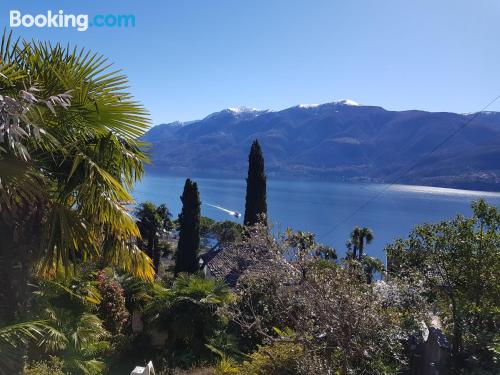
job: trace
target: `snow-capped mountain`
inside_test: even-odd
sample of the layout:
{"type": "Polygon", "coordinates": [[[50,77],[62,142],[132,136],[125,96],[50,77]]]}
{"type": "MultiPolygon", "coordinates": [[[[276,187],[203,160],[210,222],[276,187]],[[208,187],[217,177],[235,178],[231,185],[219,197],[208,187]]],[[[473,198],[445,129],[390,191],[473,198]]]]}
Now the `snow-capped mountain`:
{"type": "Polygon", "coordinates": [[[342,100],[324,104],[299,104],[297,107],[305,109],[314,108],[316,108],[322,106],[360,106],[360,104],[350,99],[344,99],[342,100]]]}
{"type": "Polygon", "coordinates": [[[258,139],[264,150],[268,175],[303,177],[343,180],[359,180],[383,182],[394,182],[495,190],[500,192],[500,113],[491,112],[486,115],[462,114],[443,112],[435,113],[415,110],[405,111],[388,111],[381,107],[361,105],[349,99],[323,104],[303,104],[277,111],[240,107],[230,108],[211,114],[203,119],[189,122],[165,124],[154,127],[143,138],[152,143],[151,153],[153,162],[150,169],[157,172],[189,174],[193,175],[234,176],[245,177],[248,150],[253,139],[258,139]]]}

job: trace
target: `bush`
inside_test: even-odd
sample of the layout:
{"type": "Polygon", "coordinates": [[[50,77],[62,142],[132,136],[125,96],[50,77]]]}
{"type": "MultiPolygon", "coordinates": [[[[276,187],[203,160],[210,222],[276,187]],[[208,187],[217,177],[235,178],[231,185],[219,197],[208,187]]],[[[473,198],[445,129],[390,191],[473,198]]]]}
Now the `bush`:
{"type": "Polygon", "coordinates": [[[295,375],[299,374],[299,364],[304,354],[304,351],[301,345],[289,342],[276,342],[268,346],[259,346],[258,350],[251,355],[249,361],[245,361],[238,373],[243,375],[295,375]]]}
{"type": "Polygon", "coordinates": [[[181,274],[175,281],[171,289],[158,289],[146,308],[146,320],[150,329],[166,333],[165,356],[171,366],[188,368],[201,363],[214,361],[214,354],[205,346],[213,341],[220,341],[216,338],[224,332],[226,322],[218,313],[219,308],[229,302],[232,298],[229,289],[222,283],[212,280],[206,280],[193,275],[181,274]]]}
{"type": "Polygon", "coordinates": [[[231,358],[225,355],[223,355],[220,360],[217,364],[214,369],[214,375],[234,375],[239,374],[239,369],[237,363],[231,358]]]}
{"type": "Polygon", "coordinates": [[[104,271],[100,271],[97,277],[99,291],[102,299],[98,307],[99,315],[103,320],[105,328],[110,332],[114,334],[120,334],[129,316],[129,314],[125,306],[124,290],[118,282],[108,277],[104,271]]]}
{"type": "Polygon", "coordinates": [[[62,360],[56,357],[50,357],[50,359],[46,361],[39,361],[30,363],[25,370],[25,375],[48,375],[46,374],[55,375],[67,375],[63,370],[63,364],[62,360]]]}
{"type": "Polygon", "coordinates": [[[286,374],[331,373],[339,369],[344,373],[390,374],[395,373],[406,365],[402,340],[414,332],[415,322],[422,319],[420,300],[410,291],[408,296],[402,296],[400,285],[387,285],[394,293],[384,293],[374,284],[367,284],[362,267],[357,271],[310,257],[311,236],[300,232],[294,236],[292,245],[298,255],[292,263],[286,262],[280,254],[289,254],[290,245],[272,239],[266,229],[255,228],[251,236],[243,244],[233,247],[244,257],[254,256],[256,260],[251,263],[240,278],[236,287],[237,299],[227,308],[227,314],[238,331],[244,352],[251,350],[255,344],[260,345],[244,368],[246,374],[286,374]],[[295,334],[287,339],[301,345],[283,344],[283,335],[274,328],[289,328],[295,334]],[[296,356],[301,356],[301,363],[307,362],[307,366],[295,367],[296,356]],[[418,302],[414,306],[403,303],[402,299],[418,302]],[[272,355],[280,359],[268,362],[272,355]],[[288,364],[284,369],[280,367],[283,362],[288,364]],[[299,354],[299,349],[308,354],[299,354]],[[273,342],[270,346],[261,346],[273,342]]]}

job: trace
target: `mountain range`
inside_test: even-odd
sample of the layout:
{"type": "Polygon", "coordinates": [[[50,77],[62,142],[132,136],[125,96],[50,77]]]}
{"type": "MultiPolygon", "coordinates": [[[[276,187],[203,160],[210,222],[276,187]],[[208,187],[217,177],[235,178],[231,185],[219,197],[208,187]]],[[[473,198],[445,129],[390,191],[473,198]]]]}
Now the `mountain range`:
{"type": "Polygon", "coordinates": [[[500,112],[486,112],[463,114],[444,112],[429,112],[417,110],[391,111],[378,106],[359,105],[351,99],[318,105],[300,105],[278,111],[250,109],[243,107],[226,109],[212,114],[200,120],[157,125],[149,130],[142,139],[151,143],[150,153],[153,163],[148,167],[151,172],[200,176],[245,177],[248,151],[253,140],[258,139],[263,149],[268,177],[307,178],[342,181],[362,181],[411,184],[500,191],[500,112]]]}

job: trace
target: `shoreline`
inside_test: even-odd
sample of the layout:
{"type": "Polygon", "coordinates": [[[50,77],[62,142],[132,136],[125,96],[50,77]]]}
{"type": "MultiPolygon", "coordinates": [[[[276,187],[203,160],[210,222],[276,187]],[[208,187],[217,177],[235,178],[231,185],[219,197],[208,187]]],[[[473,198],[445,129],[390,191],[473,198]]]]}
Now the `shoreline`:
{"type": "MultiPolygon", "coordinates": [[[[391,186],[390,190],[396,190],[392,188],[403,187],[415,188],[413,192],[433,194],[439,194],[439,191],[446,192],[443,190],[461,192],[466,196],[472,195],[477,196],[487,196],[500,198],[500,184],[487,183],[470,183],[448,184],[427,184],[415,182],[409,182],[391,183],[380,179],[358,178],[343,178],[312,176],[294,176],[287,174],[271,173],[267,173],[268,180],[303,182],[324,183],[356,184],[363,185],[372,185],[391,186]]],[[[156,167],[147,166],[145,170],[145,176],[171,177],[180,178],[195,178],[236,181],[245,181],[246,176],[239,175],[234,173],[215,173],[210,170],[206,171],[198,171],[178,170],[159,171],[156,167]]],[[[405,189],[401,189],[398,191],[405,191],[405,189]]]]}

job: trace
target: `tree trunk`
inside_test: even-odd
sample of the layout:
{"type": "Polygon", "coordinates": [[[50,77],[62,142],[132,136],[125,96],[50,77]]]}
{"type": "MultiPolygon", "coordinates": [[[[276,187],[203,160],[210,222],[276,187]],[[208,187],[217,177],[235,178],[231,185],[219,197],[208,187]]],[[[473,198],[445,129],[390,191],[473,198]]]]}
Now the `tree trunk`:
{"type": "MultiPolygon", "coordinates": [[[[28,285],[32,275],[33,258],[37,255],[40,244],[41,222],[41,209],[34,207],[18,208],[17,217],[9,217],[10,221],[0,220],[0,326],[5,326],[25,321],[30,318],[30,301],[31,291],[28,285]]],[[[14,374],[23,374],[26,360],[27,347],[21,344],[15,354],[17,358],[13,360],[13,367],[9,373],[14,374]]]]}
{"type": "Polygon", "coordinates": [[[153,231],[151,231],[148,237],[147,244],[147,254],[152,260],[154,256],[154,249],[155,237],[156,237],[153,231]]]}
{"type": "Polygon", "coordinates": [[[453,296],[451,296],[452,308],[453,333],[452,344],[452,359],[453,363],[454,371],[458,371],[458,370],[463,368],[463,360],[462,356],[463,354],[463,350],[462,329],[461,320],[459,316],[457,307],[456,302],[453,296]]]}
{"type": "Polygon", "coordinates": [[[158,236],[155,236],[153,240],[153,258],[152,256],[153,264],[154,268],[157,275],[158,275],[159,267],[160,263],[161,251],[158,245],[158,236]]]}
{"type": "Polygon", "coordinates": [[[359,261],[362,261],[362,259],[364,251],[364,241],[362,237],[359,245],[359,261]]]}
{"type": "MultiPolygon", "coordinates": [[[[31,269],[28,255],[29,253],[26,248],[17,244],[13,240],[13,236],[9,234],[11,227],[6,225],[1,224],[0,235],[1,240],[0,251],[0,326],[5,326],[10,325],[24,321],[28,319],[28,302],[29,298],[28,283],[31,269]]],[[[15,353],[15,357],[12,362],[13,367],[8,371],[13,374],[23,374],[26,357],[26,347],[20,344],[15,353]]]]}

